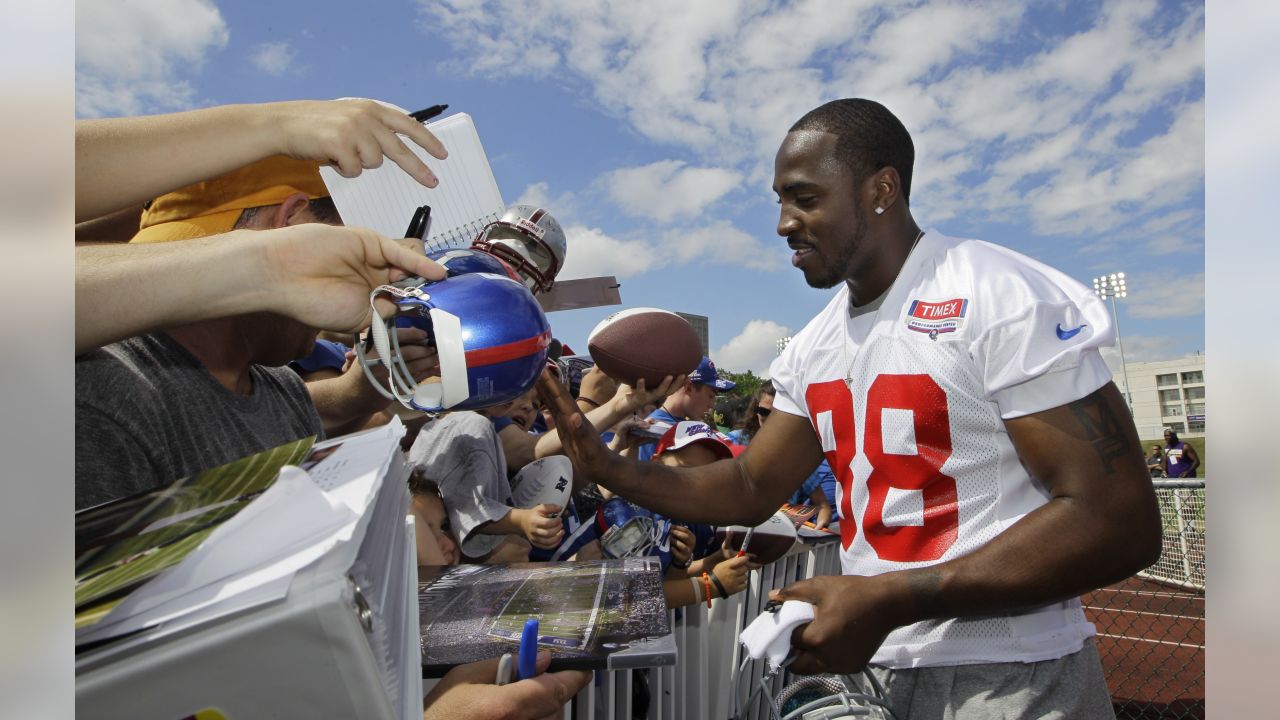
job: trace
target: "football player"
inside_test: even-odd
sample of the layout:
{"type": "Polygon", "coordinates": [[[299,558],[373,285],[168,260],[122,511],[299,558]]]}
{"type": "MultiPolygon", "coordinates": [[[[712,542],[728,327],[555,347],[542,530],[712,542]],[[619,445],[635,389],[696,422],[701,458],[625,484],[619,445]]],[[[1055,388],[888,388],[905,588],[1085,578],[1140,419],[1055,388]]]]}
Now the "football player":
{"type": "Polygon", "coordinates": [[[915,151],[908,131],[887,108],[868,99],[827,102],[791,127],[775,157],[774,187],[781,205],[777,231],[793,250],[792,263],[814,288],[840,287],[824,310],[794,337],[769,371],[777,391],[769,421],[740,456],[693,469],[634,463],[606,451],[565,393],[545,376],[539,383],[579,474],[655,511],[698,522],[753,525],[768,517],[826,456],[837,477],[843,575],[812,578],[775,592],[775,599],[808,601],[816,618],[793,632],[796,673],[854,672],[869,664],[889,689],[891,704],[911,717],[1112,717],[1110,702],[1090,624],[1077,600],[1081,593],[1121,580],[1155,561],[1160,551],[1160,517],[1133,422],[1098,350],[1115,340],[1108,311],[1090,289],[1060,272],[1000,246],[919,229],[908,207],[915,151]]]}

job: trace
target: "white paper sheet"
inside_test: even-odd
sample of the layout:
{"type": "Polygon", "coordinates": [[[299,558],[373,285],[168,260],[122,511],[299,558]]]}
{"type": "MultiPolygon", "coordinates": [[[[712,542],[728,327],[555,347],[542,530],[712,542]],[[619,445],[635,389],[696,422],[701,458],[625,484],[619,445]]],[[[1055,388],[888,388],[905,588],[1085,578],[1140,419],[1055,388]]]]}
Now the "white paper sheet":
{"type": "MultiPolygon", "coordinates": [[[[430,250],[468,245],[483,226],[500,215],[505,206],[472,118],[463,112],[428,124],[427,128],[445,145],[449,156],[443,160],[434,158],[412,141],[404,142],[440,179],[436,188],[426,188],[392,161],[385,161],[380,168],[363,170],[356,178],[346,178],[330,167],[321,167],[321,175],[345,224],[370,228],[388,237],[402,238],[418,206],[431,206],[431,229],[426,241],[430,250]]],[[[383,103],[403,112],[403,108],[383,103]]]]}

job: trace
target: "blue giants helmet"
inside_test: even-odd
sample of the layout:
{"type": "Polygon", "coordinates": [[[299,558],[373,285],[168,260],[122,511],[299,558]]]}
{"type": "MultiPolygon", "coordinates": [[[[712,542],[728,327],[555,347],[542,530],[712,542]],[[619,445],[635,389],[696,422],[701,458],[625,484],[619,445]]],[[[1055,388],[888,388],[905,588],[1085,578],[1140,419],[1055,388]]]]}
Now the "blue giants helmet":
{"type": "Polygon", "coordinates": [[[523,284],[523,279],[509,264],[492,254],[477,249],[461,248],[451,248],[428,253],[427,257],[444,267],[449,277],[480,272],[507,276],[523,284]]]}
{"type": "Polygon", "coordinates": [[[549,324],[539,304],[523,284],[504,275],[471,272],[428,284],[419,278],[377,288],[370,300],[383,293],[393,295],[398,308],[392,318],[373,322],[371,334],[380,362],[389,368],[387,387],[370,370],[371,361],[360,345],[357,350],[367,378],[381,394],[412,409],[427,412],[484,408],[512,401],[530,389],[545,366],[551,335],[549,324]],[[440,375],[418,383],[409,373],[399,351],[396,327],[414,327],[426,332],[439,357],[440,375]]]}

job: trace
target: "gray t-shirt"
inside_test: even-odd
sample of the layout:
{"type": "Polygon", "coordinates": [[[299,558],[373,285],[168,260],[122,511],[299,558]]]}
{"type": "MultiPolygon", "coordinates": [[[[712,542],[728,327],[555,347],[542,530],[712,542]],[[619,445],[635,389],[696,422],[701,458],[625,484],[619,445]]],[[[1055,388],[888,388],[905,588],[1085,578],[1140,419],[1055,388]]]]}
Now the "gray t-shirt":
{"type": "Polygon", "coordinates": [[[512,508],[511,486],[507,478],[505,457],[501,443],[490,419],[475,412],[461,411],[447,414],[424,425],[409,451],[409,462],[423,469],[426,477],[438,484],[450,521],[458,536],[463,554],[470,558],[479,558],[495,550],[503,541],[503,535],[490,535],[476,532],[481,525],[502,519],[512,508]]]}
{"type": "Polygon", "coordinates": [[[251,366],[252,394],[243,396],[222,386],[195,356],[166,334],[137,337],[86,353],[75,360],[76,392],[76,509],[81,509],[170,482],[300,438],[324,435],[320,420],[302,380],[289,369],[251,366]]]}

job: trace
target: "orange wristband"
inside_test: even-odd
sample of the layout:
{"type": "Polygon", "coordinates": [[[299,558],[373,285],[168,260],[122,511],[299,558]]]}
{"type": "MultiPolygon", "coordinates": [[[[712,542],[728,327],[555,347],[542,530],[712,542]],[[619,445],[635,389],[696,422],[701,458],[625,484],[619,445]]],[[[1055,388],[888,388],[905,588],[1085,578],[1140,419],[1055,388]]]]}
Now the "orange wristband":
{"type": "Polygon", "coordinates": [[[704,588],[705,601],[708,609],[712,608],[712,596],[711,583],[708,572],[704,572],[702,575],[702,579],[704,588]]]}

